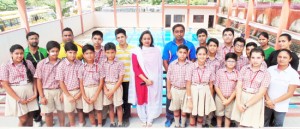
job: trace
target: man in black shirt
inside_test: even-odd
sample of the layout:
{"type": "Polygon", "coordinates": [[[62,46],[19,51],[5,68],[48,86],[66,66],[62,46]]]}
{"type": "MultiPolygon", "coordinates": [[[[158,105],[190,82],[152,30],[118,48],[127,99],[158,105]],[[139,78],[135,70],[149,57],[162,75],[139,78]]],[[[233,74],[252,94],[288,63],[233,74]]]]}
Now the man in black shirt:
{"type": "MultiPolygon", "coordinates": [[[[26,35],[27,43],[28,41],[28,46],[25,50],[24,53],[24,59],[26,60],[30,60],[33,64],[36,69],[36,67],[38,62],[47,57],[47,50],[38,46],[39,42],[39,34],[38,34],[35,32],[30,32],[26,35]]],[[[39,110],[33,112],[33,116],[35,123],[34,121],[34,126],[39,127],[43,126],[42,125],[42,116],[40,114],[41,112],[39,107],[39,110]]],[[[37,100],[39,100],[39,96],[37,92],[37,100]]]]}

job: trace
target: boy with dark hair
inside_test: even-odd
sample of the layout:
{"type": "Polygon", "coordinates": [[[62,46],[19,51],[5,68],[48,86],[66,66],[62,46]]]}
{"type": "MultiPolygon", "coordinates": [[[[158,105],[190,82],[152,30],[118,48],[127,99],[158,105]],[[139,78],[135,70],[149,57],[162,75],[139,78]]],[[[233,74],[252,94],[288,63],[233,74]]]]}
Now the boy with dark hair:
{"type": "Polygon", "coordinates": [[[81,61],[77,60],[76,61],[76,56],[78,49],[76,48],[78,48],[74,43],[70,42],[69,42],[64,45],[64,48],[66,52],[66,58],[63,60],[61,62],[58,66],[56,75],[55,80],[59,80],[60,86],[63,92],[64,111],[68,114],[69,122],[70,120],[70,125],[71,127],[75,127],[75,112],[74,114],[75,109],[77,109],[79,121],[79,126],[82,127],[85,125],[84,115],[82,110],[83,108],[80,89],[80,84],[78,76],[79,69],[82,65],[81,61]]]}
{"type": "Polygon", "coordinates": [[[116,47],[116,56],[120,62],[122,62],[124,65],[125,71],[125,75],[122,83],[123,91],[123,97],[124,105],[123,103],[124,116],[123,114],[124,122],[124,126],[127,127],[131,124],[129,122],[129,118],[131,115],[131,105],[132,104],[128,103],[128,95],[130,75],[130,68],[132,64],[131,59],[131,50],[135,47],[133,46],[128,44],[126,40],[127,38],[126,32],[124,29],[120,28],[119,28],[115,30],[115,35],[116,39],[119,44],[116,47]]]}
{"type": "Polygon", "coordinates": [[[89,115],[90,122],[93,127],[96,127],[95,115],[95,111],[96,113],[98,121],[98,127],[102,127],[102,118],[103,100],[103,78],[100,78],[100,75],[104,73],[103,72],[101,68],[100,70],[99,64],[94,61],[95,57],[95,51],[93,46],[88,44],[84,46],[83,47],[83,55],[85,63],[80,67],[78,77],[80,80],[80,88],[82,96],[83,106],[83,111],[84,113],[88,113],[89,115]]]}
{"type": "Polygon", "coordinates": [[[105,56],[104,49],[102,45],[101,45],[103,41],[103,33],[100,31],[97,30],[92,33],[92,38],[91,38],[95,51],[95,62],[98,63],[102,62],[106,57],[105,56]]]}
{"type": "Polygon", "coordinates": [[[57,71],[57,67],[60,62],[60,59],[58,59],[58,55],[60,48],[60,46],[58,42],[54,41],[49,41],[46,46],[49,56],[49,57],[42,60],[37,64],[37,68],[34,77],[37,78],[37,86],[38,92],[40,96],[41,110],[42,113],[45,113],[45,118],[47,127],[52,127],[53,125],[53,113],[56,109],[58,115],[59,121],[60,126],[63,127],[65,123],[65,115],[63,111],[62,92],[62,91],[59,86],[59,81],[54,79],[57,71]]]}
{"type": "Polygon", "coordinates": [[[206,29],[202,28],[200,29],[198,29],[197,33],[196,33],[198,41],[199,41],[199,46],[198,47],[202,46],[206,47],[207,46],[206,41],[208,37],[208,34],[206,29]]]}
{"type": "Polygon", "coordinates": [[[244,38],[240,37],[239,37],[235,39],[234,42],[234,53],[237,54],[238,58],[237,59],[236,70],[238,70],[238,71],[242,69],[242,67],[247,65],[249,62],[248,58],[244,56],[243,57],[243,52],[246,42],[244,38]]]}
{"type": "Polygon", "coordinates": [[[254,42],[250,42],[246,44],[246,54],[248,59],[250,59],[250,54],[251,50],[257,47],[258,47],[256,43],[254,42]]]}
{"type": "Polygon", "coordinates": [[[118,120],[118,127],[124,127],[123,122],[123,111],[122,107],[123,101],[123,89],[122,84],[125,72],[124,66],[122,62],[116,60],[116,46],[112,43],[106,43],[104,47],[107,58],[102,64],[103,74],[101,74],[101,78],[105,78],[104,91],[104,96],[103,105],[108,105],[109,107],[109,111],[110,123],[111,121],[110,127],[117,127],[116,123],[114,121],[114,116],[115,116],[114,112],[114,108],[116,108],[117,112],[118,120]]]}
{"type": "Polygon", "coordinates": [[[186,121],[186,116],[185,109],[183,108],[187,108],[187,105],[185,104],[186,100],[186,95],[185,76],[186,70],[191,63],[187,58],[188,51],[188,47],[182,44],[183,45],[178,46],[177,54],[178,58],[178,59],[172,62],[169,66],[167,74],[167,96],[171,101],[169,109],[170,110],[174,112],[175,125],[175,129],[177,127],[185,127],[186,121]],[[181,117],[181,125],[179,125],[179,120],[181,117]]]}
{"type": "Polygon", "coordinates": [[[64,45],[68,42],[70,42],[76,45],[78,51],[77,52],[76,58],[77,60],[81,60],[82,58],[83,53],[82,52],[82,46],[77,43],[74,41],[74,37],[72,29],[67,27],[68,28],[64,28],[62,31],[62,43],[60,44],[61,48],[59,54],[58,58],[59,57],[61,59],[66,57],[66,52],[64,48],[64,45]]]}
{"type": "Polygon", "coordinates": [[[234,30],[231,28],[225,28],[222,33],[222,36],[224,41],[224,45],[220,46],[218,51],[218,55],[220,58],[221,59],[224,61],[225,57],[226,54],[230,52],[234,52],[233,44],[234,34],[234,30]]]}

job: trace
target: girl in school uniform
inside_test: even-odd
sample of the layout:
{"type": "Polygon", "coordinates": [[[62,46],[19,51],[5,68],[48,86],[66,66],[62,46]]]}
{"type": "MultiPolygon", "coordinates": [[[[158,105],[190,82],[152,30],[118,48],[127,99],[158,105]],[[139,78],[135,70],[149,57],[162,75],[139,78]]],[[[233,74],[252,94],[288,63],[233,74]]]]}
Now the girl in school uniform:
{"type": "Polygon", "coordinates": [[[36,81],[33,77],[35,70],[33,64],[29,61],[24,59],[24,50],[22,46],[18,44],[16,44],[10,47],[11,58],[7,63],[2,65],[0,69],[0,80],[2,80],[2,84],[7,93],[5,105],[5,116],[17,116],[19,119],[19,126],[33,126],[33,116],[32,111],[38,110],[37,100],[36,98],[37,96],[36,81]]]}
{"type": "Polygon", "coordinates": [[[250,64],[245,66],[241,69],[240,74],[241,76],[238,77],[238,80],[236,88],[236,100],[233,108],[232,115],[232,120],[234,120],[238,122],[241,127],[255,127],[253,128],[263,127],[264,123],[264,96],[270,83],[271,76],[267,69],[263,64],[262,66],[264,59],[264,52],[261,48],[256,48],[250,51],[250,64]]]}
{"type": "Polygon", "coordinates": [[[213,97],[213,82],[215,78],[215,74],[213,68],[206,64],[206,60],[208,55],[207,53],[208,51],[206,47],[199,47],[196,52],[197,56],[196,54],[198,60],[189,67],[188,69],[185,77],[187,89],[187,95],[188,103],[187,101],[188,110],[187,110],[183,112],[191,113],[194,117],[190,118],[191,119],[192,119],[190,123],[191,126],[195,126],[195,118],[197,115],[198,117],[197,121],[199,127],[202,127],[203,119],[203,115],[207,115],[213,111],[217,110],[216,109],[215,103],[213,97]]]}

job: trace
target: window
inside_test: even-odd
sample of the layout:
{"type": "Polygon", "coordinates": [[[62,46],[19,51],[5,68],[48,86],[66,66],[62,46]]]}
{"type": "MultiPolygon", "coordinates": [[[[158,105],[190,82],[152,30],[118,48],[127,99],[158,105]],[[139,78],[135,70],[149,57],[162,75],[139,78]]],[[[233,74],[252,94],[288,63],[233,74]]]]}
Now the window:
{"type": "Polygon", "coordinates": [[[176,23],[181,22],[185,22],[185,16],[183,15],[174,15],[174,22],[178,22],[176,23]]]}
{"type": "Polygon", "coordinates": [[[193,23],[203,23],[204,21],[204,15],[193,15],[193,23]]]}

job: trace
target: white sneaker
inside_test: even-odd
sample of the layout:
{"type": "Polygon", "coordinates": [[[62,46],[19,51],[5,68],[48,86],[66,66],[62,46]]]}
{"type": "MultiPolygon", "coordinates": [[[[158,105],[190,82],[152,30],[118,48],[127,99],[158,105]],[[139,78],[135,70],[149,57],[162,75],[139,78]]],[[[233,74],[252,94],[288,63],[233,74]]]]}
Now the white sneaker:
{"type": "Polygon", "coordinates": [[[33,125],[35,127],[42,127],[42,121],[35,122],[34,120],[33,125]]]}
{"type": "Polygon", "coordinates": [[[80,127],[84,127],[85,124],[83,123],[79,123],[78,126],[80,127]]]}

